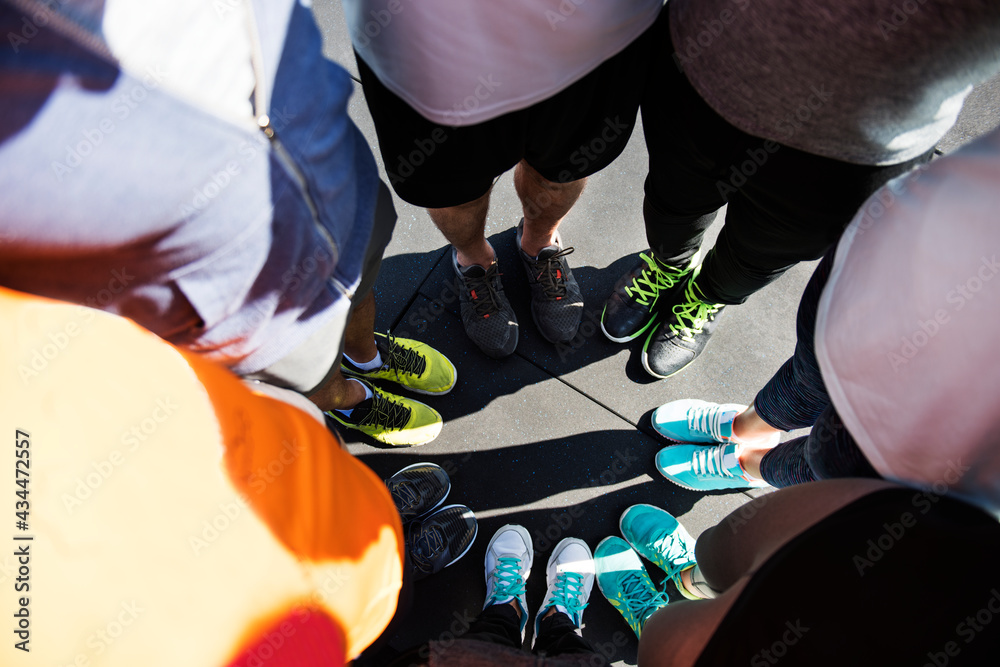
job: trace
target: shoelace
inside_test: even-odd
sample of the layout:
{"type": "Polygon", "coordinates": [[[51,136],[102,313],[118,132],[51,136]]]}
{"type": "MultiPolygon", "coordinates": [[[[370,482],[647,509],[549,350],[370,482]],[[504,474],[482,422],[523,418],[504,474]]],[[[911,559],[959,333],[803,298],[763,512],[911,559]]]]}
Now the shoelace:
{"type": "Polygon", "coordinates": [[[711,316],[719,311],[720,305],[706,303],[697,298],[694,292],[695,287],[692,281],[685,290],[685,302],[674,306],[673,310],[678,323],[671,323],[669,327],[672,334],[678,336],[687,341],[692,341],[694,336],[701,333],[705,324],[711,320],[711,316]]]}
{"type": "Polygon", "coordinates": [[[466,287],[469,291],[472,305],[478,317],[487,318],[491,315],[499,312],[499,294],[495,284],[499,279],[500,274],[494,262],[486,271],[483,277],[465,277],[466,287]]]}
{"type": "Polygon", "coordinates": [[[422,524],[411,542],[409,553],[412,563],[421,571],[429,573],[433,571],[433,560],[446,549],[447,544],[444,534],[440,526],[434,525],[428,526],[422,524]]]}
{"type": "Polygon", "coordinates": [[[395,372],[397,379],[401,373],[419,376],[425,371],[427,362],[424,356],[410,348],[399,345],[391,334],[387,334],[387,352],[382,369],[395,372]]]}
{"type": "Polygon", "coordinates": [[[557,605],[563,606],[574,619],[587,607],[587,603],[580,604],[580,599],[583,589],[583,576],[574,572],[559,572],[556,579],[555,591],[546,602],[546,606],[557,605]]]}
{"type": "Polygon", "coordinates": [[[644,269],[639,276],[633,279],[632,285],[624,288],[626,293],[642,305],[647,306],[657,297],[659,290],[671,288],[680,278],[684,271],[670,267],[663,267],[651,256],[641,253],[640,258],[648,264],[648,269],[644,269]]]}
{"type": "Polygon", "coordinates": [[[566,294],[566,279],[562,271],[562,264],[561,259],[574,251],[574,247],[567,247],[543,259],[535,260],[529,260],[532,264],[536,282],[542,285],[545,297],[550,300],[561,300],[566,294]]]}
{"type": "Polygon", "coordinates": [[[676,532],[672,533],[664,532],[660,537],[653,541],[651,545],[655,552],[660,558],[662,562],[657,562],[658,566],[665,571],[670,578],[674,579],[682,568],[695,562],[693,555],[676,532]]]}
{"type": "Polygon", "coordinates": [[[696,449],[692,457],[692,470],[696,475],[707,476],[714,476],[735,477],[735,475],[724,467],[723,462],[723,444],[715,447],[696,449]]]}
{"type": "Polygon", "coordinates": [[[507,598],[515,598],[525,594],[525,583],[521,575],[521,561],[518,557],[502,556],[491,574],[493,578],[493,590],[490,597],[491,601],[507,598]]]}
{"type": "Polygon", "coordinates": [[[373,403],[368,413],[358,421],[358,426],[383,426],[395,430],[401,429],[408,421],[410,417],[410,409],[385,397],[377,389],[373,391],[373,403]]]}
{"type": "Polygon", "coordinates": [[[422,499],[420,494],[407,479],[400,481],[395,481],[387,485],[390,492],[394,500],[398,510],[401,514],[406,511],[417,507],[422,499]]]}
{"type": "Polygon", "coordinates": [[[638,572],[629,572],[620,580],[621,590],[620,597],[625,606],[625,610],[632,618],[630,625],[634,623],[637,628],[641,628],[646,618],[656,610],[668,604],[668,598],[663,591],[654,589],[652,595],[647,584],[638,572]]]}
{"type": "Polygon", "coordinates": [[[716,406],[696,406],[689,409],[687,416],[688,420],[688,427],[690,431],[699,431],[709,433],[716,441],[723,442],[729,440],[721,434],[721,422],[723,411],[716,406]]]}

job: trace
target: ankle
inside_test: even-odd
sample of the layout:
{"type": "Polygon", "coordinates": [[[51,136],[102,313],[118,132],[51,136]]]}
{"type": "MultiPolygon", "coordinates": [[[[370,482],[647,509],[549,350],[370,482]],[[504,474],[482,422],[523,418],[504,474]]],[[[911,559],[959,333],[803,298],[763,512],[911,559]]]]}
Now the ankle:
{"type": "Polygon", "coordinates": [[[486,269],[496,261],[495,251],[489,243],[484,238],[481,245],[467,247],[461,250],[456,247],[456,258],[460,267],[466,267],[474,265],[478,265],[486,269]]]}

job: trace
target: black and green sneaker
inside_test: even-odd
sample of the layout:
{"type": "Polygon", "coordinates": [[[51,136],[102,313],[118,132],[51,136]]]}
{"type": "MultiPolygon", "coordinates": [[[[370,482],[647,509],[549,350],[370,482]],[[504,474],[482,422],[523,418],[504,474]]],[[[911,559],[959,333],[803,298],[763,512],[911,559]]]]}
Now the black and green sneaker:
{"type": "Polygon", "coordinates": [[[684,267],[667,265],[656,259],[651,249],[639,254],[639,263],[618,280],[611,295],[607,300],[601,319],[601,329],[605,336],[613,342],[623,343],[633,340],[645,332],[657,321],[659,305],[672,302],[677,291],[682,289],[686,280],[698,263],[697,253],[684,267]]]}
{"type": "Polygon", "coordinates": [[[457,377],[456,369],[449,359],[432,347],[419,341],[375,333],[376,345],[382,359],[382,366],[367,372],[354,364],[346,357],[342,358],[341,369],[345,376],[365,378],[371,380],[391,381],[417,393],[428,395],[445,395],[454,387],[457,377]]]}
{"type": "Polygon", "coordinates": [[[716,327],[725,305],[706,302],[695,281],[697,271],[686,284],[683,301],[673,306],[668,316],[647,336],[642,353],[642,363],[648,374],[661,379],[670,377],[692,363],[704,349],[716,327]]]}
{"type": "Polygon", "coordinates": [[[362,380],[358,380],[370,388],[373,393],[373,397],[363,401],[353,408],[349,417],[337,410],[326,411],[326,415],[338,424],[347,428],[360,431],[380,442],[395,446],[415,446],[425,444],[435,439],[441,430],[443,422],[439,413],[423,403],[386,392],[362,380]]]}

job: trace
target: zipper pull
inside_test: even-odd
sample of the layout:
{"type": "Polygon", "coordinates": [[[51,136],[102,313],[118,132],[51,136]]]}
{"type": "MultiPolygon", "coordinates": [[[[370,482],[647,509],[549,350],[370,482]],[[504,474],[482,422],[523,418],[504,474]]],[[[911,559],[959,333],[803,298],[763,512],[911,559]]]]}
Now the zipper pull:
{"type": "Polygon", "coordinates": [[[275,134],[274,130],[271,125],[269,116],[266,114],[262,114],[257,117],[257,123],[260,128],[269,139],[274,138],[275,134]]]}

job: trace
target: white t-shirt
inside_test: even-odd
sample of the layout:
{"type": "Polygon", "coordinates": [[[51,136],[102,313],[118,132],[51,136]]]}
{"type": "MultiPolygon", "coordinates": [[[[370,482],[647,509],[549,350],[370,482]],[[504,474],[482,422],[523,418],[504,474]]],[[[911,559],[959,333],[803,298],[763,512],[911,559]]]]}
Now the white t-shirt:
{"type": "Polygon", "coordinates": [[[213,3],[196,0],[105,0],[101,29],[108,46],[126,70],[139,77],[150,87],[161,87],[192,105],[234,123],[255,127],[251,102],[255,79],[251,56],[252,44],[248,0],[229,0],[213,3]]]}
{"type": "Polygon", "coordinates": [[[827,389],[842,420],[876,470],[888,479],[915,482],[958,493],[995,511],[1000,510],[1000,190],[1000,134],[1000,129],[976,142],[905,177],[900,177],[872,196],[851,224],[838,246],[833,270],[820,302],[816,330],[816,352],[827,389]]]}
{"type": "Polygon", "coordinates": [[[445,126],[470,126],[533,105],[570,86],[623,49],[653,24],[663,4],[660,0],[418,0],[342,0],[355,49],[381,82],[428,120],[445,126]]]}

